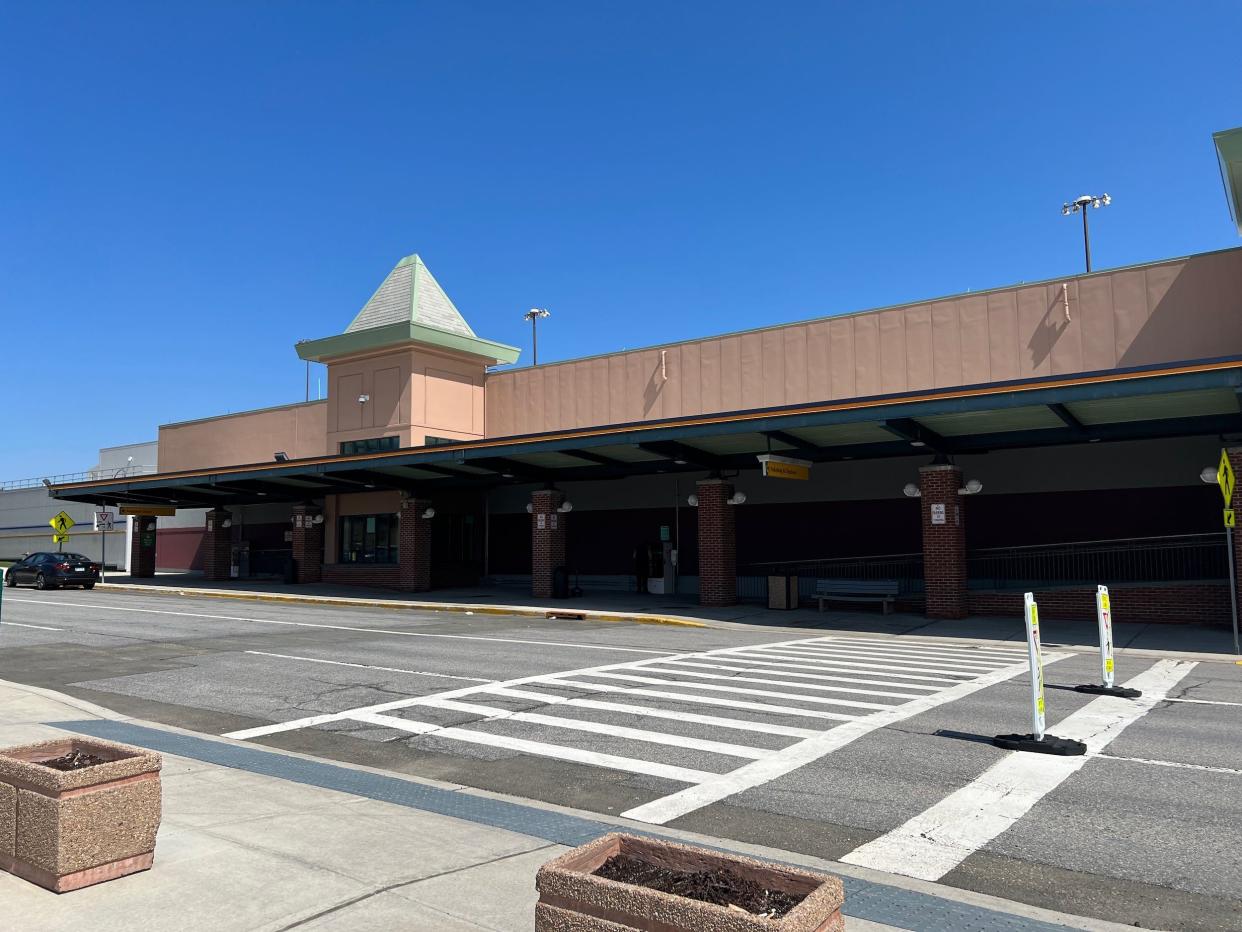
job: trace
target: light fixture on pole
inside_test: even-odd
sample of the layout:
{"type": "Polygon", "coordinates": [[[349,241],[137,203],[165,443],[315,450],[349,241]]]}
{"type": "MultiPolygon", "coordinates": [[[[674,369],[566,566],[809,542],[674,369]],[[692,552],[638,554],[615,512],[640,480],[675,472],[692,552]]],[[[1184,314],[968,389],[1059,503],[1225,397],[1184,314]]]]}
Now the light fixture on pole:
{"type": "Polygon", "coordinates": [[[538,365],[537,352],[537,319],[550,317],[550,313],[547,309],[531,308],[522,318],[531,322],[532,328],[532,365],[538,365]]]}
{"type": "Polygon", "coordinates": [[[1088,207],[1097,208],[1111,204],[1111,196],[1106,193],[1098,196],[1090,195],[1082,195],[1070,203],[1063,204],[1062,212],[1065,217],[1075,213],[1082,213],[1085,260],[1087,273],[1091,272],[1091,258],[1087,212],[1088,207]]]}

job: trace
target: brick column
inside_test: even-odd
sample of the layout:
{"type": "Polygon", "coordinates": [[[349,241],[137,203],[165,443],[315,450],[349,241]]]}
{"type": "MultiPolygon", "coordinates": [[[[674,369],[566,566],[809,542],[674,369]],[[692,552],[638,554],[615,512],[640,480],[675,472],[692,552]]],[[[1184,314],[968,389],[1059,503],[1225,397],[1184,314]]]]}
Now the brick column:
{"type": "Polygon", "coordinates": [[[967,581],[964,524],[961,496],[957,493],[962,483],[962,470],[955,465],[931,465],[920,468],[923,552],[927,618],[964,618],[967,613],[966,585],[967,581]]]}
{"type": "Polygon", "coordinates": [[[732,483],[718,479],[706,479],[697,482],[698,549],[700,604],[710,606],[726,606],[735,604],[737,600],[736,569],[735,507],[727,502],[735,492],[732,483]]]}
{"type": "Polygon", "coordinates": [[[553,594],[553,574],[556,567],[564,565],[566,557],[566,527],[567,515],[556,511],[564,501],[564,493],[553,489],[546,489],[531,492],[532,576],[532,596],[538,598],[550,598],[553,594]]]}
{"type": "Polygon", "coordinates": [[[203,545],[204,569],[205,579],[218,581],[230,579],[232,530],[224,525],[227,521],[231,523],[231,514],[227,509],[217,508],[207,512],[203,545]]]}
{"type": "Polygon", "coordinates": [[[316,523],[314,519],[322,514],[322,508],[309,504],[294,505],[292,512],[292,557],[295,563],[295,582],[300,583],[315,583],[321,581],[324,558],[324,527],[322,521],[316,523]]]}
{"type": "Polygon", "coordinates": [[[408,591],[428,591],[431,587],[431,519],[422,516],[432,504],[428,499],[410,498],[402,501],[400,516],[398,564],[399,562],[399,588],[408,591]]]}
{"type": "Polygon", "coordinates": [[[134,518],[134,529],[131,542],[130,565],[130,576],[137,578],[150,578],[155,575],[156,553],[156,517],[139,516],[134,518]]]}

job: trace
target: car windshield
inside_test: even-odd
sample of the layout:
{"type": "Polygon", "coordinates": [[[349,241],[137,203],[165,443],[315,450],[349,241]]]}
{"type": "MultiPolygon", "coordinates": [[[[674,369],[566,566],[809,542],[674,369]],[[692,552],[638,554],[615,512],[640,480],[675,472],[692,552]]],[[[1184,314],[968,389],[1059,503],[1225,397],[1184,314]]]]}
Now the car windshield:
{"type": "Polygon", "coordinates": [[[88,558],[83,555],[75,553],[67,553],[63,554],[58,554],[57,557],[60,562],[90,562],[88,558]]]}

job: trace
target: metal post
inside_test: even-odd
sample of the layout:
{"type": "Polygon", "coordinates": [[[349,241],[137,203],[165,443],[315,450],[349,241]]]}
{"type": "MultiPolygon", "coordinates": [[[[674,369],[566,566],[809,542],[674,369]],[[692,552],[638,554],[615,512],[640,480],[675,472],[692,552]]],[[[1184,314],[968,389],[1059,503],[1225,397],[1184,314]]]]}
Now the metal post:
{"type": "MultiPolygon", "coordinates": [[[[106,582],[106,540],[107,530],[106,526],[100,530],[101,549],[100,574],[100,583],[106,582]]],[[[107,512],[107,506],[105,502],[101,507],[107,512]]],[[[97,518],[96,523],[99,523],[97,518]]]]}
{"type": "Polygon", "coordinates": [[[1084,243],[1086,266],[1086,272],[1091,273],[1091,258],[1089,242],[1088,217],[1088,205],[1084,204],[1081,211],[1083,221],[1084,243]]]}
{"type": "Polygon", "coordinates": [[[1111,620],[1111,605],[1107,587],[1097,586],[1096,598],[1101,658],[1102,683],[1107,688],[1113,688],[1115,680],[1113,650],[1113,638],[1111,620]]]}
{"type": "Polygon", "coordinates": [[[1026,592],[1024,598],[1024,617],[1027,634],[1032,707],[1032,736],[1035,741],[1042,741],[1045,736],[1045,705],[1042,658],[1037,605],[1032,592],[1026,592]]]}
{"type": "Polygon", "coordinates": [[[1228,560],[1230,575],[1230,588],[1232,621],[1235,655],[1242,654],[1242,650],[1239,649],[1239,630],[1237,604],[1237,593],[1235,567],[1235,555],[1233,537],[1233,528],[1229,527],[1227,531],[1228,560]]]}
{"type": "Polygon", "coordinates": [[[537,367],[537,316],[531,316],[532,330],[532,365],[537,367]]]}

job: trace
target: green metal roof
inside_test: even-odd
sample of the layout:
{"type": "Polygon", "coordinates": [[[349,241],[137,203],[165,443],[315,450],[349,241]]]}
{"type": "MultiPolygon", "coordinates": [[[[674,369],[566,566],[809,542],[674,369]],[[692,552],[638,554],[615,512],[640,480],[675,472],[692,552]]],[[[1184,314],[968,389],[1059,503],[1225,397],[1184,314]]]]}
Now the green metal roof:
{"type": "Polygon", "coordinates": [[[1222,177],[1231,214],[1239,235],[1242,235],[1242,127],[1216,133],[1213,136],[1219,158],[1222,177]]]}
{"type": "Polygon", "coordinates": [[[297,343],[296,348],[300,358],[320,362],[334,357],[415,342],[431,345],[484,358],[494,363],[512,363],[519,357],[520,349],[478,337],[417,254],[413,254],[399,261],[341,335],[297,343]]]}

